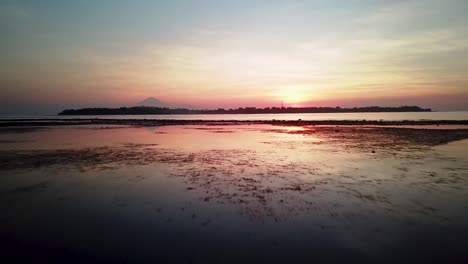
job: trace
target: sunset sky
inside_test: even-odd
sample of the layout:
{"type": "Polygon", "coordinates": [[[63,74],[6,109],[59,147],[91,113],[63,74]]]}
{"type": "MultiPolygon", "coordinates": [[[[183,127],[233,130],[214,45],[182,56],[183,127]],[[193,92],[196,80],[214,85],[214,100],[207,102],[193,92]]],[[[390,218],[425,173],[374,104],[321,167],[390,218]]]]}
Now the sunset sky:
{"type": "Polygon", "coordinates": [[[380,105],[384,106],[417,105],[442,110],[468,110],[468,0],[379,1],[375,0],[351,1],[284,1],[262,0],[123,1],[119,0],[45,1],[18,1],[2,0],[0,4],[0,114],[53,112],[61,108],[97,106],[116,106],[131,105],[151,96],[172,104],[190,104],[198,108],[265,106],[279,106],[284,99],[286,106],[349,106],[380,105]]]}

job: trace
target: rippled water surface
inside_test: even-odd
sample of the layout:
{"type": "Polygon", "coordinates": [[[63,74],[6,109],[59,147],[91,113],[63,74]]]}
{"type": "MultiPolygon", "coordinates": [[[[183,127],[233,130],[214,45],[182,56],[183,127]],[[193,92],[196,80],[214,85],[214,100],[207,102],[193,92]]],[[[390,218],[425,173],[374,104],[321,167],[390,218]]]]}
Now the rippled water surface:
{"type": "Polygon", "coordinates": [[[157,127],[95,126],[21,128],[1,128],[0,136],[0,240],[9,257],[37,260],[67,261],[174,262],[190,263],[223,262],[302,262],[306,263],[338,261],[382,262],[412,262],[430,260],[461,262],[467,259],[464,237],[468,236],[468,130],[422,129],[360,127],[304,127],[261,125],[194,126],[157,127]]]}

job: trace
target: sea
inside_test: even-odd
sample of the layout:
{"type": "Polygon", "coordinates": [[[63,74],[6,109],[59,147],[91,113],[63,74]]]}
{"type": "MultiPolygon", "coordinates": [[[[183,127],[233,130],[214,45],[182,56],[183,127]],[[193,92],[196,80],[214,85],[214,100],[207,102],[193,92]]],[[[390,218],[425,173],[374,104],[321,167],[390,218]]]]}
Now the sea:
{"type": "MultiPolygon", "coordinates": [[[[270,124],[249,124],[231,122],[235,124],[205,124],[153,126],[97,125],[0,127],[0,254],[4,263],[358,263],[468,263],[466,240],[468,236],[468,129],[429,127],[424,129],[359,126],[285,126],[270,124]]],[[[20,116],[0,117],[15,121],[26,118],[43,119],[67,119],[74,118],[235,120],[468,120],[468,112],[412,112],[408,113],[357,113],[193,115],[20,116]]]]}
{"type": "Polygon", "coordinates": [[[317,120],[368,120],[387,121],[410,120],[468,120],[468,111],[458,111],[456,112],[400,112],[352,113],[290,113],[280,114],[221,114],[199,115],[76,115],[70,116],[48,115],[27,115],[5,116],[0,115],[0,119],[61,119],[88,119],[92,118],[103,119],[163,119],[186,120],[274,120],[308,120],[312,121],[317,120]]]}

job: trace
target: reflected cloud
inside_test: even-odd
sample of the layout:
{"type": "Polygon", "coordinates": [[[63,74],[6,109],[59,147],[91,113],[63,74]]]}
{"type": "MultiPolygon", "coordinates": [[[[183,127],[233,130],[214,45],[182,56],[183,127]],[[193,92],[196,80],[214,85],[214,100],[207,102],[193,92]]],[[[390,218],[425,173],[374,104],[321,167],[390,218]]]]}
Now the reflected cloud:
{"type": "MultiPolygon", "coordinates": [[[[356,199],[378,204],[385,207],[391,207],[391,197],[379,191],[379,186],[405,180],[423,187],[440,191],[444,188],[466,188],[468,182],[459,175],[468,169],[460,165],[453,175],[442,175],[443,168],[455,163],[457,159],[443,159],[432,147],[468,138],[468,130],[424,129],[378,127],[286,126],[253,125],[247,126],[232,125],[228,126],[180,126],[146,129],[142,128],[120,127],[110,130],[90,127],[82,129],[72,128],[65,129],[55,128],[44,131],[29,131],[30,134],[42,133],[40,144],[57,145],[56,149],[30,149],[35,142],[13,142],[20,149],[0,151],[0,170],[48,169],[61,168],[88,174],[110,170],[118,173],[123,167],[144,168],[167,171],[168,175],[183,182],[185,190],[198,197],[200,202],[234,206],[240,214],[255,222],[273,221],[278,222],[287,221],[291,216],[319,212],[333,203],[344,204],[343,198],[330,198],[333,192],[352,200],[356,199]],[[431,160],[439,165],[414,178],[405,177],[424,160],[431,160]],[[382,168],[365,168],[374,162],[393,172],[382,178],[372,176],[372,171],[379,174],[382,168]],[[106,140],[100,145],[84,147],[90,136],[106,140]],[[70,138],[86,140],[67,149],[63,146],[70,138]],[[110,133],[114,135],[104,138],[98,135],[110,133]],[[54,131],[62,133],[63,137],[56,137],[54,131]]],[[[152,181],[152,176],[138,176],[143,181],[152,181]]],[[[134,176],[126,175],[133,181],[134,176]]],[[[20,187],[29,190],[30,186],[20,187]]]]}

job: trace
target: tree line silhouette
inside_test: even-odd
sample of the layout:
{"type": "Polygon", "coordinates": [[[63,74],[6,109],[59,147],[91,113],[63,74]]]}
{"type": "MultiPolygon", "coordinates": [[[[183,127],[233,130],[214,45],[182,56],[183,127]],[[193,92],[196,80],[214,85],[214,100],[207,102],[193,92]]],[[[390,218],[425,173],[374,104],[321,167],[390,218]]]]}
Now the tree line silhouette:
{"type": "Polygon", "coordinates": [[[233,109],[225,109],[221,108],[215,109],[211,109],[195,110],[183,108],[178,108],[174,109],[163,107],[152,107],[138,106],[136,107],[104,108],[94,108],[72,109],[63,110],[59,115],[161,115],[190,114],[255,114],[288,113],[348,113],[371,112],[430,112],[432,109],[426,109],[416,106],[384,107],[375,106],[365,107],[344,108],[338,107],[267,107],[263,108],[249,107],[233,109]]]}

